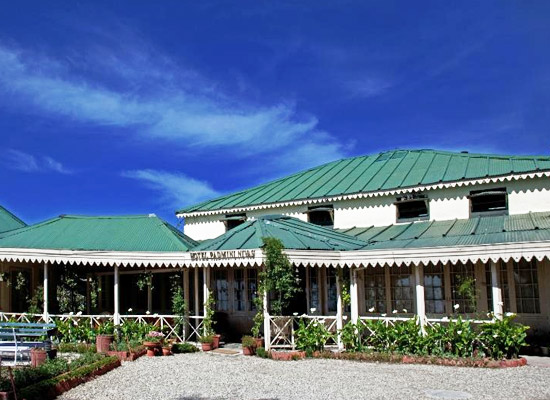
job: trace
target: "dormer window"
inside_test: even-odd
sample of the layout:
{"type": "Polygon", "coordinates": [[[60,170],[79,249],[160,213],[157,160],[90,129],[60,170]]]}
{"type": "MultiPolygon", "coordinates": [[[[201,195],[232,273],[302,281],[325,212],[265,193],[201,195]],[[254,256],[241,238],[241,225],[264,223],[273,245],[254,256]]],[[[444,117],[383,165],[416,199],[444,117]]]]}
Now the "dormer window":
{"type": "Polygon", "coordinates": [[[426,195],[414,193],[411,193],[397,198],[397,200],[394,204],[397,210],[397,222],[406,222],[424,220],[429,220],[429,208],[428,199],[426,195]]]}
{"type": "Polygon", "coordinates": [[[321,226],[332,228],[334,225],[334,211],[332,205],[325,205],[323,206],[313,206],[309,207],[307,212],[308,216],[308,222],[321,226]]]}
{"type": "Polygon", "coordinates": [[[471,191],[469,196],[470,202],[470,216],[485,215],[507,215],[508,213],[507,193],[506,188],[498,188],[495,189],[471,191]]]}
{"type": "Polygon", "coordinates": [[[247,219],[245,212],[241,214],[227,214],[222,220],[224,223],[226,227],[226,231],[227,231],[236,227],[240,225],[245,222],[247,219]]]}

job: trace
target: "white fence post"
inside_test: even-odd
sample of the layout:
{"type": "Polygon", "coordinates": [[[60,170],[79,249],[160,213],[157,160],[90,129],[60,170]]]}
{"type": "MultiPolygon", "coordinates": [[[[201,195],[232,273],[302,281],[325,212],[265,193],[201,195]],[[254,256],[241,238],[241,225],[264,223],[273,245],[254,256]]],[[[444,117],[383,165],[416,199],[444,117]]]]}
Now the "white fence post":
{"type": "Polygon", "coordinates": [[[339,349],[343,351],[343,344],[341,338],[340,332],[343,327],[343,313],[342,290],[342,271],[341,267],[336,267],[337,269],[336,279],[337,299],[336,321],[337,335],[337,344],[339,349]]]}
{"type": "Polygon", "coordinates": [[[492,291],[493,310],[494,316],[498,319],[503,319],[503,311],[502,292],[499,272],[497,268],[498,264],[491,260],[490,260],[492,291]]]}
{"type": "Polygon", "coordinates": [[[359,317],[359,301],[358,296],[357,273],[357,269],[353,268],[350,272],[350,289],[351,311],[351,323],[357,324],[359,317]]]}
{"type": "Polygon", "coordinates": [[[45,323],[49,322],[48,298],[48,274],[49,270],[48,262],[44,262],[43,267],[43,272],[44,276],[43,281],[43,318],[45,323]]]}
{"type": "Polygon", "coordinates": [[[263,305],[264,327],[264,334],[265,350],[269,351],[271,346],[271,337],[270,320],[270,316],[268,308],[268,294],[266,290],[264,290],[263,297],[263,305]]]}
{"type": "Polygon", "coordinates": [[[119,292],[119,269],[118,265],[115,265],[114,270],[114,315],[113,313],[114,320],[114,324],[116,325],[120,325],[119,292]]]}

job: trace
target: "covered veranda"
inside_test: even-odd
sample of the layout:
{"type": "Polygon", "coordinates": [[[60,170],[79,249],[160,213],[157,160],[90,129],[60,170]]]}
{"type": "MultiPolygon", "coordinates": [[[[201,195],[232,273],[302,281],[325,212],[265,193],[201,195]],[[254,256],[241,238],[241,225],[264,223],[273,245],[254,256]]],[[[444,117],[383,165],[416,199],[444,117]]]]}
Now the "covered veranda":
{"type": "MultiPolygon", "coordinates": [[[[550,298],[547,293],[550,286],[550,219],[548,215],[530,214],[525,216],[491,217],[496,219],[444,221],[336,232],[289,217],[275,216],[248,221],[215,239],[198,244],[154,216],[104,218],[65,217],[12,232],[0,238],[0,257],[3,271],[30,270],[29,292],[43,284],[43,307],[39,314],[31,314],[13,309],[14,302],[6,283],[2,283],[2,319],[14,318],[24,320],[87,319],[91,325],[108,319],[119,325],[129,319],[149,322],[166,329],[169,336],[182,340],[195,340],[200,335],[206,300],[211,294],[215,299],[218,328],[232,340],[249,331],[255,312],[252,300],[256,294],[258,272],[265,264],[261,237],[277,237],[283,242],[287,256],[296,268],[302,291],[291,303],[283,315],[270,315],[268,295],[263,298],[265,347],[293,347],[295,322],[300,318],[323,322],[334,333],[348,321],[378,319],[390,324],[417,316],[421,330],[428,324],[460,317],[479,322],[488,321],[487,311],[498,317],[507,312],[517,313],[520,321],[542,332],[549,331],[550,298]],[[54,300],[57,282],[56,272],[67,269],[78,272],[86,289],[80,309],[61,313],[54,300]],[[169,275],[180,280],[188,307],[187,321],[183,333],[176,332],[169,304],[169,275]],[[91,278],[101,277],[99,306],[91,307],[91,278]],[[465,278],[471,278],[474,300],[457,289],[465,278]],[[136,291],[136,278],[148,275],[143,291],[136,291]]],[[[342,347],[337,340],[329,344],[342,347]]]]}

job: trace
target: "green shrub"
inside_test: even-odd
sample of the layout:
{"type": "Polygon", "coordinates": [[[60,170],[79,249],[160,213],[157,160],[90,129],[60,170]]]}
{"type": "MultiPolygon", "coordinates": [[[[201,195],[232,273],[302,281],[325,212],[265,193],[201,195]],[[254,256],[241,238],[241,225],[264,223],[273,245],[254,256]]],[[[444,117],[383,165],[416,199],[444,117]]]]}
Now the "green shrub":
{"type": "Polygon", "coordinates": [[[70,353],[68,352],[77,353],[85,353],[90,352],[95,353],[96,349],[95,344],[81,343],[66,343],[62,342],[56,345],[58,352],[63,353],[70,353]]]}
{"type": "Polygon", "coordinates": [[[525,340],[527,335],[526,332],[530,327],[513,322],[516,316],[515,314],[508,313],[500,320],[496,319],[491,323],[486,323],[481,326],[480,340],[482,349],[486,355],[494,359],[510,358],[514,358],[518,356],[520,348],[527,345],[525,340]]]}
{"type": "Polygon", "coordinates": [[[101,353],[84,353],[79,357],[71,362],[69,365],[69,370],[74,370],[83,366],[86,365],[92,364],[106,357],[105,356],[105,355],[101,353]]]}
{"type": "Polygon", "coordinates": [[[90,326],[90,321],[86,318],[80,318],[77,316],[65,319],[59,319],[55,320],[56,327],[58,332],[57,336],[61,342],[67,343],[70,342],[74,343],[81,342],[85,342],[90,343],[95,341],[96,333],[94,329],[90,326]]]}
{"type": "Polygon", "coordinates": [[[155,329],[153,325],[146,323],[142,323],[135,321],[130,320],[126,320],[120,325],[118,333],[119,333],[118,338],[119,342],[125,342],[126,340],[133,341],[143,341],[148,334],[155,329]]]}
{"type": "Polygon", "coordinates": [[[25,387],[20,390],[19,398],[24,398],[28,400],[42,400],[49,397],[49,395],[57,384],[66,380],[85,376],[117,360],[117,357],[102,357],[101,359],[92,364],[85,365],[70,371],[60,376],[56,376],[49,379],[46,379],[32,385],[25,387]]]}
{"type": "MultiPolygon", "coordinates": [[[[59,358],[52,360],[48,360],[39,367],[35,368],[31,367],[18,368],[13,370],[14,380],[16,388],[26,387],[42,380],[48,379],[63,373],[69,370],[68,362],[64,359],[59,358]]],[[[11,382],[7,379],[2,379],[0,382],[0,391],[7,391],[11,390],[11,382]]]]}
{"type": "Polygon", "coordinates": [[[172,352],[175,354],[187,353],[191,353],[198,352],[199,350],[194,344],[186,342],[182,342],[184,343],[175,343],[172,348],[172,352]]]}
{"type": "Polygon", "coordinates": [[[256,347],[256,343],[255,339],[251,336],[243,336],[242,339],[242,347],[245,347],[252,348],[256,347]]]}
{"type": "Polygon", "coordinates": [[[322,351],[327,341],[332,338],[333,335],[327,329],[323,321],[312,320],[312,321],[306,318],[301,318],[298,322],[298,329],[296,329],[295,334],[296,348],[305,351],[307,355],[317,351],[322,351]]]}
{"type": "Polygon", "coordinates": [[[256,349],[256,355],[261,358],[269,358],[269,353],[263,347],[259,347],[257,348],[256,349]]]}

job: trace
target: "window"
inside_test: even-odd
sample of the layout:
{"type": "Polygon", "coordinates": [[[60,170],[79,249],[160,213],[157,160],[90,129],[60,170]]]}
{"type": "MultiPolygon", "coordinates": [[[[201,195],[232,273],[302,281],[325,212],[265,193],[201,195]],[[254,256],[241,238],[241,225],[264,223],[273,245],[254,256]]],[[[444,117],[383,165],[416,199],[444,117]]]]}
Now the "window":
{"type": "Polygon", "coordinates": [[[444,274],[443,265],[440,263],[436,265],[430,264],[424,267],[424,279],[425,301],[425,305],[426,313],[431,314],[444,314],[445,312],[444,278],[444,274]]]}
{"type": "Polygon", "coordinates": [[[517,311],[519,313],[540,313],[540,305],[538,285],[537,263],[534,258],[530,261],[522,260],[519,262],[514,262],[514,266],[513,269],[516,293],[517,311]]]}
{"type": "MultiPolygon", "coordinates": [[[[509,290],[508,281],[507,266],[505,262],[501,261],[497,265],[497,272],[499,275],[500,282],[502,294],[502,300],[504,304],[503,309],[504,312],[511,312],[510,307],[509,290]]],[[[488,262],[485,266],[487,289],[488,310],[493,310],[492,285],[492,281],[491,266],[488,262]]]]}
{"type": "Polygon", "coordinates": [[[308,216],[308,222],[318,225],[328,227],[333,227],[334,223],[334,211],[332,205],[328,205],[324,206],[315,206],[309,207],[307,212],[308,216]]]}
{"type": "Polygon", "coordinates": [[[245,271],[240,269],[234,269],[234,284],[233,288],[234,292],[234,296],[233,300],[234,304],[234,311],[245,311],[245,271]]]}
{"type": "Polygon", "coordinates": [[[450,268],[451,280],[451,292],[453,307],[458,305],[458,309],[454,309],[454,312],[461,313],[472,313],[476,311],[477,295],[475,284],[475,278],[474,265],[470,262],[464,264],[459,262],[455,265],[451,264],[450,268]]]}
{"type": "Polygon", "coordinates": [[[247,288],[247,302],[248,300],[247,309],[249,311],[256,311],[256,306],[254,302],[257,296],[258,284],[258,275],[256,269],[248,269],[246,274],[247,288]]]}
{"type": "Polygon", "coordinates": [[[218,270],[214,272],[214,285],[215,307],[215,311],[228,311],[228,287],[227,270],[218,270]]]}
{"type": "Polygon", "coordinates": [[[391,306],[392,310],[397,310],[397,312],[413,312],[413,291],[411,275],[411,267],[402,266],[400,267],[394,267],[390,268],[391,296],[391,306]]]}
{"type": "Polygon", "coordinates": [[[327,280],[327,289],[328,295],[327,304],[329,312],[337,312],[337,283],[336,285],[337,279],[337,273],[335,268],[327,268],[327,274],[326,272],[327,280]]]}
{"type": "Polygon", "coordinates": [[[230,214],[226,215],[224,219],[222,219],[226,227],[226,231],[230,230],[240,225],[246,221],[247,219],[246,214],[242,213],[244,214],[230,214]]]}
{"type": "Polygon", "coordinates": [[[365,303],[367,312],[380,313],[387,313],[386,300],[385,269],[381,267],[375,267],[373,268],[367,268],[365,271],[364,287],[365,285],[365,303]]]}
{"type": "Polygon", "coordinates": [[[413,193],[400,197],[398,197],[395,203],[397,211],[397,221],[400,222],[423,220],[429,219],[429,209],[427,196],[413,193]]]}
{"type": "MultiPolygon", "coordinates": [[[[314,268],[307,268],[307,272],[309,275],[309,280],[310,302],[310,307],[319,310],[320,303],[319,302],[319,286],[318,273],[318,269],[314,268]]],[[[309,313],[311,310],[306,311],[309,313]]]]}
{"type": "Polygon", "coordinates": [[[481,215],[508,215],[508,210],[507,195],[506,188],[499,188],[496,189],[472,191],[469,196],[470,202],[470,213],[472,216],[481,215]]]}

